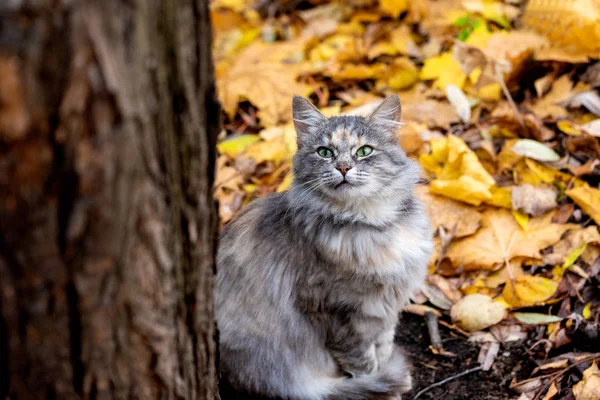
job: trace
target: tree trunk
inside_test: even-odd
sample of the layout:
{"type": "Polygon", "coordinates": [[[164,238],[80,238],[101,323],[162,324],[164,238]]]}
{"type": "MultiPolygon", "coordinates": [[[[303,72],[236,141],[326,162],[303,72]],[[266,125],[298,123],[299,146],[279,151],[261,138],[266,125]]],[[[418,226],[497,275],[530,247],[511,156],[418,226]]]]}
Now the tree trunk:
{"type": "Polygon", "coordinates": [[[212,294],[216,240],[216,215],[212,194],[214,151],[220,109],[216,102],[210,50],[211,38],[207,0],[0,0],[0,278],[0,399],[104,399],[111,398],[212,399],[216,397],[216,337],[212,294]]]}

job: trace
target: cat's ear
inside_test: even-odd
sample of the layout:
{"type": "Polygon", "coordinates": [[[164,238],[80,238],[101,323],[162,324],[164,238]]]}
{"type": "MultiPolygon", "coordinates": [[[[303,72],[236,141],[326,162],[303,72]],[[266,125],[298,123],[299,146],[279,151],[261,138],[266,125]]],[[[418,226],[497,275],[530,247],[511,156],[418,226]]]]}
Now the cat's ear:
{"type": "Polygon", "coordinates": [[[324,124],[328,120],[310,101],[303,97],[296,95],[293,99],[292,106],[293,120],[297,135],[297,140],[299,148],[309,136],[315,134],[316,128],[324,124]]]}
{"type": "Polygon", "coordinates": [[[377,126],[387,131],[395,137],[397,136],[399,127],[402,126],[401,119],[401,105],[399,96],[396,94],[392,94],[383,101],[372,113],[368,118],[369,123],[377,126]]]}

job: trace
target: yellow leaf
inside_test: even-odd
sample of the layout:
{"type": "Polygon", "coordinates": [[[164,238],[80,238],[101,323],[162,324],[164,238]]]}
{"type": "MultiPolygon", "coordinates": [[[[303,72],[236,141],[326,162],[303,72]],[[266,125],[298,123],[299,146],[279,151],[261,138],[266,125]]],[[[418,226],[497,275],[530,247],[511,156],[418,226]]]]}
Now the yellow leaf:
{"type": "Polygon", "coordinates": [[[518,162],[513,169],[513,173],[516,183],[523,184],[530,184],[534,186],[552,186],[555,182],[559,182],[566,187],[574,186],[576,188],[587,186],[585,182],[569,174],[564,173],[548,167],[530,159],[525,159],[518,162]]]}
{"type": "Polygon", "coordinates": [[[493,269],[500,264],[504,264],[514,258],[521,257],[532,259],[541,259],[540,250],[552,245],[559,241],[564,232],[578,226],[570,224],[554,224],[550,222],[552,217],[551,213],[539,218],[531,218],[526,232],[521,229],[509,210],[501,209],[489,209],[482,214],[482,227],[472,236],[453,242],[450,246],[446,255],[456,268],[462,266],[466,269],[493,269]]]}
{"type": "Polygon", "coordinates": [[[516,221],[518,223],[522,230],[527,231],[529,219],[529,216],[526,214],[516,210],[511,210],[512,214],[516,221]]]}
{"type": "Polygon", "coordinates": [[[453,84],[462,89],[467,77],[462,70],[459,62],[455,60],[450,52],[445,52],[438,56],[426,60],[420,73],[420,79],[425,80],[429,80],[436,79],[433,86],[442,90],[445,90],[446,85],[453,84]]]}
{"type": "Polygon", "coordinates": [[[468,176],[461,176],[460,178],[452,180],[440,180],[438,179],[431,182],[430,191],[433,193],[443,195],[447,197],[477,206],[481,204],[483,201],[491,199],[492,195],[489,190],[489,186],[468,176]]]}
{"type": "Polygon", "coordinates": [[[468,236],[476,232],[480,226],[481,220],[481,214],[474,208],[453,200],[440,196],[433,195],[429,193],[429,188],[425,186],[418,186],[415,191],[416,195],[423,201],[426,206],[430,219],[433,230],[437,230],[441,226],[448,232],[454,231],[454,237],[461,237],[468,236]]]}
{"type": "Polygon", "coordinates": [[[493,101],[499,101],[502,97],[502,89],[499,83],[491,83],[481,87],[477,90],[477,94],[481,99],[493,101]]]}
{"type": "Polygon", "coordinates": [[[567,191],[566,194],[587,214],[598,224],[600,224],[600,190],[591,187],[587,186],[581,186],[567,191]]]}
{"type": "Polygon", "coordinates": [[[474,205],[479,205],[482,201],[492,199],[490,188],[494,185],[495,181],[478,159],[476,154],[470,150],[462,139],[450,134],[444,139],[430,141],[431,152],[429,156],[423,154],[420,159],[426,169],[436,174],[437,178],[431,184],[431,192],[442,195],[474,205]]]}
{"type": "Polygon", "coordinates": [[[465,42],[467,44],[471,46],[483,49],[485,48],[492,35],[488,28],[487,23],[481,23],[473,30],[465,42]]]}
{"type": "Polygon", "coordinates": [[[489,189],[492,195],[492,198],[483,202],[486,204],[509,209],[512,209],[512,186],[506,187],[499,187],[493,186],[489,189]]]}
{"type": "Polygon", "coordinates": [[[565,235],[557,244],[553,245],[552,253],[545,254],[543,260],[544,264],[554,265],[563,264],[567,257],[585,244],[588,244],[580,255],[585,262],[591,261],[593,263],[600,253],[600,234],[597,226],[589,226],[583,229],[575,229],[568,232],[565,235]]]}
{"type": "Polygon", "coordinates": [[[312,90],[310,86],[299,83],[295,80],[303,68],[301,64],[287,63],[282,62],[289,57],[294,57],[298,54],[302,54],[305,44],[304,39],[292,42],[285,42],[274,44],[254,43],[243,50],[236,58],[232,67],[221,71],[217,80],[219,97],[225,110],[231,118],[236,114],[239,101],[248,100],[258,108],[261,125],[272,126],[280,122],[285,122],[291,118],[291,98],[297,94],[307,96],[312,90]]]}
{"type": "Polygon", "coordinates": [[[211,8],[228,8],[232,10],[240,13],[244,11],[248,6],[249,1],[245,0],[215,0],[210,3],[211,8]]]}
{"type": "Polygon", "coordinates": [[[557,127],[564,133],[571,136],[581,136],[583,133],[579,127],[579,126],[572,122],[573,121],[566,120],[562,120],[557,122],[557,127]]]}
{"type": "Polygon", "coordinates": [[[401,54],[408,55],[417,47],[412,37],[410,28],[406,25],[402,25],[391,32],[390,43],[396,48],[397,52],[401,54]]]}
{"type": "Polygon", "coordinates": [[[389,88],[395,90],[399,90],[407,88],[413,85],[418,79],[418,72],[415,66],[409,58],[401,57],[394,60],[387,68],[382,78],[377,81],[377,87],[381,89],[389,88]]]}
{"type": "Polygon", "coordinates": [[[541,277],[528,275],[523,275],[514,279],[514,281],[508,280],[503,290],[503,297],[512,307],[527,307],[542,303],[554,295],[558,287],[558,283],[552,280],[541,277]]]}
{"type": "Polygon", "coordinates": [[[224,154],[232,158],[236,157],[247,149],[251,145],[259,141],[259,135],[241,135],[236,137],[222,141],[221,143],[217,144],[217,149],[220,154],[224,154]]]}
{"type": "Polygon", "coordinates": [[[600,398],[600,371],[595,361],[590,367],[583,372],[583,378],[581,381],[574,385],[573,390],[576,400],[596,400],[600,398]]]}
{"type": "Polygon", "coordinates": [[[386,41],[382,42],[379,42],[370,47],[367,53],[368,58],[371,60],[376,58],[382,55],[387,55],[392,56],[398,54],[398,49],[392,44],[386,41]]]}
{"type": "Polygon", "coordinates": [[[581,255],[585,250],[587,246],[587,242],[584,242],[583,244],[574,250],[566,257],[565,261],[562,266],[553,268],[553,275],[558,278],[562,277],[566,271],[570,268],[581,255]]]}
{"type": "Polygon", "coordinates": [[[394,18],[396,18],[402,13],[408,10],[408,0],[379,0],[379,6],[382,11],[394,18]]]}
{"type": "Polygon", "coordinates": [[[324,74],[336,80],[358,80],[371,79],[376,77],[383,72],[386,68],[385,64],[379,63],[374,65],[358,64],[346,64],[342,66],[337,66],[326,72],[324,74]]]}
{"type": "Polygon", "coordinates": [[[291,159],[292,155],[289,151],[283,139],[283,138],[271,141],[261,141],[249,146],[246,152],[246,156],[253,159],[258,164],[267,161],[272,161],[276,163],[281,161],[291,159]]]}
{"type": "Polygon", "coordinates": [[[293,181],[293,176],[292,171],[289,171],[286,175],[283,180],[278,187],[277,186],[276,192],[282,192],[287,190],[290,188],[293,181]]]}
{"type": "Polygon", "coordinates": [[[592,302],[588,302],[584,307],[582,311],[582,315],[584,319],[589,320],[592,318],[592,314],[591,310],[592,302]]]}
{"type": "Polygon", "coordinates": [[[597,1],[591,0],[568,1],[562,0],[531,0],[527,4],[522,20],[527,27],[532,28],[545,35],[553,44],[554,48],[568,49],[576,54],[584,57],[584,62],[587,56],[596,58],[600,57],[600,32],[598,28],[598,21],[600,17],[600,5],[597,1]]]}

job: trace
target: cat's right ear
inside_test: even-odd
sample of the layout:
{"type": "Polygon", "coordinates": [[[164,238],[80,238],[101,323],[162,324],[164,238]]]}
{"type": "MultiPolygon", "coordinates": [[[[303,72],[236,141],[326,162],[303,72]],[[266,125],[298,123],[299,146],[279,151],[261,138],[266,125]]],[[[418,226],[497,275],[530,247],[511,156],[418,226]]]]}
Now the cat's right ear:
{"type": "Polygon", "coordinates": [[[296,95],[293,99],[292,106],[293,120],[296,131],[298,147],[301,147],[307,140],[310,136],[315,134],[320,126],[321,126],[328,120],[310,101],[303,97],[296,95]]]}

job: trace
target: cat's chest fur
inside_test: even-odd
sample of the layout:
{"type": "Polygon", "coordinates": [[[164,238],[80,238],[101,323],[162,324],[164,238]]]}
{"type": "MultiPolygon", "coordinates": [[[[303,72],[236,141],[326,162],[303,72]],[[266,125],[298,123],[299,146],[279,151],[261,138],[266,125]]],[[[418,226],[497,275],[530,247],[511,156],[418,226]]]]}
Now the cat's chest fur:
{"type": "Polygon", "coordinates": [[[421,218],[417,215],[407,220],[397,221],[381,227],[358,228],[352,224],[345,226],[332,226],[316,232],[316,242],[321,251],[326,254],[328,259],[342,267],[356,273],[379,276],[383,279],[405,278],[411,268],[421,268],[427,261],[431,248],[431,238],[426,217],[421,218]]]}

